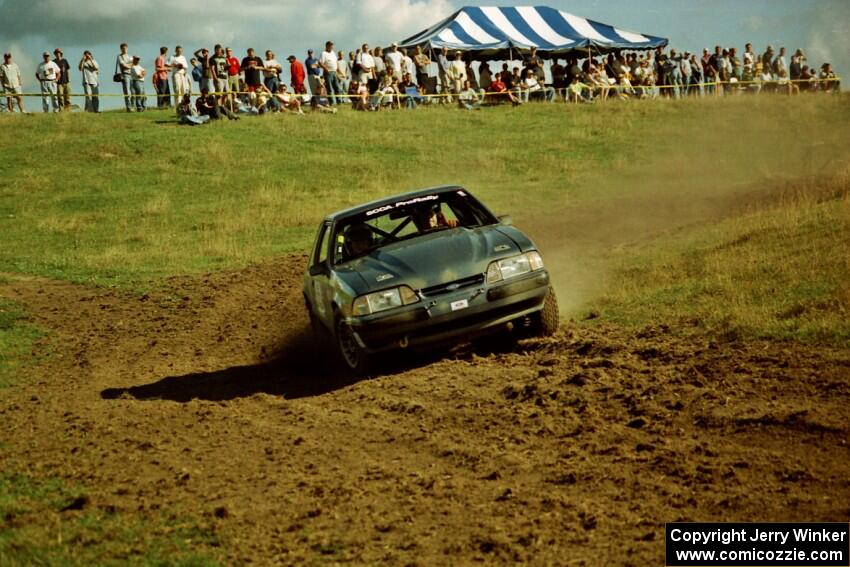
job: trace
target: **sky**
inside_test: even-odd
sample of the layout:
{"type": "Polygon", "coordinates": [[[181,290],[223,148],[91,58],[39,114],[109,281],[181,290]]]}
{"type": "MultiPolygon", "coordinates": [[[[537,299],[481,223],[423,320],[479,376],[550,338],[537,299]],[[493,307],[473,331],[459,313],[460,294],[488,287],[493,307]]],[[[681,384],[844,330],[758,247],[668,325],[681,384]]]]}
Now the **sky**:
{"type": "MultiPolygon", "coordinates": [[[[161,44],[172,48],[181,43],[187,52],[217,43],[231,46],[241,58],[249,46],[261,53],[271,48],[281,62],[291,53],[303,60],[309,47],[322,52],[325,40],[333,40],[337,49],[351,50],[366,41],[373,46],[404,40],[466,5],[492,5],[505,6],[543,4],[543,0],[531,2],[428,0],[252,0],[248,3],[237,0],[0,0],[0,50],[12,53],[23,73],[25,92],[37,92],[34,70],[44,52],[60,47],[72,66],[72,88],[76,94],[82,91],[80,73],[75,69],[84,49],[90,49],[101,66],[101,93],[118,93],[121,86],[110,82],[119,43],[127,42],[131,53],[142,57],[142,65],[151,70],[161,44]]],[[[745,43],[752,42],[757,53],[763,52],[767,45],[786,46],[790,55],[798,47],[807,53],[809,65],[830,61],[839,75],[850,75],[850,0],[568,0],[550,0],[546,5],[623,29],[669,38],[671,48],[701,52],[702,47],[737,46],[741,52],[745,43]]]]}

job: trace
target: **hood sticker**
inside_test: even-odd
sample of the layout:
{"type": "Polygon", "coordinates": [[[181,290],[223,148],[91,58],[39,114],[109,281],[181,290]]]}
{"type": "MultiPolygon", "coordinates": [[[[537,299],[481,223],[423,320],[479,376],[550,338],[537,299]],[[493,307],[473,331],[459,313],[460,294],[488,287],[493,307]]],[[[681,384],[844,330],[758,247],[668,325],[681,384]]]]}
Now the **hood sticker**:
{"type": "Polygon", "coordinates": [[[390,274],[379,274],[376,278],[376,282],[381,282],[394,278],[394,275],[390,274]]]}
{"type": "Polygon", "coordinates": [[[509,245],[505,244],[501,244],[496,246],[495,246],[494,250],[495,252],[499,252],[509,250],[512,248],[509,245]]]}

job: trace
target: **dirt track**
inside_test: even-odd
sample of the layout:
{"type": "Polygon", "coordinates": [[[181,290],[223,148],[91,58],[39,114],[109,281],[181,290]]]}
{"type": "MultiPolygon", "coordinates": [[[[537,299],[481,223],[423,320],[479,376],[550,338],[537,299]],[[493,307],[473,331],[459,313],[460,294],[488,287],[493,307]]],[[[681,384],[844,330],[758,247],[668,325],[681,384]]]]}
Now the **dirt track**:
{"type": "Polygon", "coordinates": [[[143,519],[165,509],[204,518],[220,538],[224,560],[232,564],[341,562],[433,565],[527,561],[537,564],[663,564],[663,522],[678,520],[847,521],[850,509],[850,351],[765,342],[722,341],[677,329],[649,328],[633,335],[620,329],[570,325],[552,340],[526,342],[509,352],[491,353],[469,349],[386,362],[377,377],[354,382],[341,378],[307,334],[299,287],[303,258],[294,257],[232,273],[170,280],[165,291],[142,297],[48,281],[18,278],[0,287],[0,295],[19,301],[50,337],[37,348],[54,351],[42,366],[30,368],[22,385],[2,392],[0,407],[4,469],[42,478],[63,477],[92,488],[89,506],[138,513],[143,519]]]}

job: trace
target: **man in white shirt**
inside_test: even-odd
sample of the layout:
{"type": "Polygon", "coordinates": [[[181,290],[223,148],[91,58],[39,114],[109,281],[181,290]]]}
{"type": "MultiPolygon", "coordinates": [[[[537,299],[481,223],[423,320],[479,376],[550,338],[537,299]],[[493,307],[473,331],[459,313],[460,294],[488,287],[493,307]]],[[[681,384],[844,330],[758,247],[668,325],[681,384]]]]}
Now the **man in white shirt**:
{"type": "Polygon", "coordinates": [[[462,59],[462,54],[459,50],[455,55],[455,59],[451,63],[448,69],[449,79],[453,93],[458,94],[462,91],[464,82],[467,80],[466,65],[462,59]]]}
{"type": "Polygon", "coordinates": [[[402,77],[402,65],[403,55],[399,52],[397,43],[393,42],[391,45],[390,51],[385,55],[385,59],[387,66],[392,68],[395,77],[402,77]]]}
{"type": "Polygon", "coordinates": [[[333,42],[327,41],[324,50],[320,56],[319,63],[323,73],[324,81],[330,105],[335,105],[339,102],[342,102],[342,98],[336,99],[343,94],[337,73],[339,66],[339,58],[335,51],[333,42]]]}
{"type": "Polygon", "coordinates": [[[181,45],[176,46],[174,55],[170,56],[166,63],[166,67],[172,72],[172,83],[175,102],[175,107],[180,105],[184,95],[191,94],[191,84],[188,73],[189,64],[183,53],[183,49],[181,45]]]}
{"type": "Polygon", "coordinates": [[[371,82],[375,80],[374,71],[375,64],[373,56],[370,53],[368,44],[363,44],[361,51],[357,57],[356,61],[360,66],[360,73],[359,80],[361,84],[365,84],[369,83],[371,91],[371,82]]]}
{"type": "Polygon", "coordinates": [[[51,55],[49,52],[43,52],[43,60],[38,66],[36,72],[36,78],[40,81],[43,107],[43,112],[47,113],[50,112],[50,105],[51,103],[53,112],[59,112],[59,102],[57,96],[57,81],[61,72],[57,64],[50,59],[51,55]]]}
{"type": "Polygon", "coordinates": [[[144,85],[146,73],[146,71],[140,64],[140,56],[132,56],[133,64],[131,67],[131,87],[136,110],[137,112],[141,112],[145,111],[146,98],[144,85]]]}
{"type": "Polygon", "coordinates": [[[22,100],[22,80],[19,67],[13,62],[11,53],[4,53],[4,62],[0,67],[0,89],[5,93],[8,112],[13,112],[13,98],[17,101],[20,112],[25,113],[22,100]]]}
{"type": "Polygon", "coordinates": [[[273,93],[276,93],[279,83],[279,77],[282,72],[282,67],[271,50],[267,50],[265,53],[266,58],[263,62],[264,85],[273,93]]]}
{"type": "Polygon", "coordinates": [[[81,60],[78,65],[78,69],[82,72],[83,78],[83,87],[85,95],[85,111],[90,112],[99,113],[99,66],[97,62],[93,57],[91,52],[86,49],[81,60]]]}
{"type": "Polygon", "coordinates": [[[120,52],[116,59],[115,74],[121,79],[122,89],[125,101],[125,108],[127,112],[132,112],[132,103],[131,90],[132,80],[130,70],[133,65],[133,59],[128,53],[128,46],[125,42],[120,45],[120,52]]]}
{"type": "Polygon", "coordinates": [[[402,57],[401,67],[402,73],[401,77],[409,73],[411,77],[415,76],[416,72],[415,66],[412,58],[408,56],[407,49],[402,47],[401,51],[402,57]]]}

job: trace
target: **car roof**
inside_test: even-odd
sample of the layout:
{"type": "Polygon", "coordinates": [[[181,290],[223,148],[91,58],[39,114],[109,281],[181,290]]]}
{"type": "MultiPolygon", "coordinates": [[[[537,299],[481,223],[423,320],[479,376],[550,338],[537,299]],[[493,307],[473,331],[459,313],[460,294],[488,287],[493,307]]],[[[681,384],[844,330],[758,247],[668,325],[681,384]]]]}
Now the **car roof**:
{"type": "Polygon", "coordinates": [[[326,216],[323,222],[332,222],[344,218],[368,211],[375,208],[394,203],[399,201],[427,195],[443,193],[459,190],[463,190],[469,193],[465,188],[455,185],[444,185],[407,192],[383,198],[332,213],[326,216]]]}

